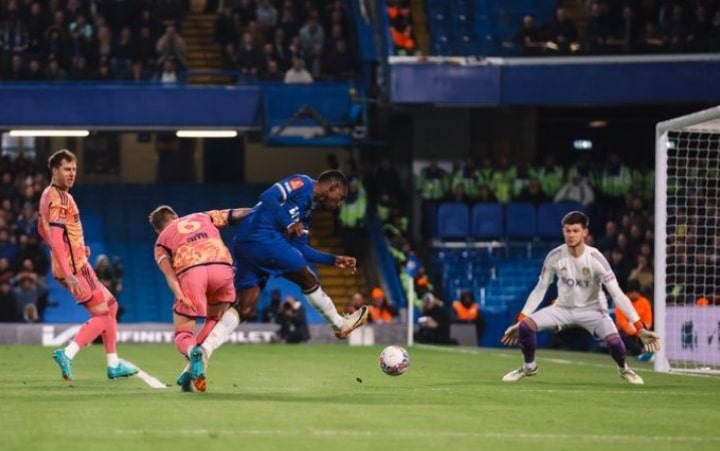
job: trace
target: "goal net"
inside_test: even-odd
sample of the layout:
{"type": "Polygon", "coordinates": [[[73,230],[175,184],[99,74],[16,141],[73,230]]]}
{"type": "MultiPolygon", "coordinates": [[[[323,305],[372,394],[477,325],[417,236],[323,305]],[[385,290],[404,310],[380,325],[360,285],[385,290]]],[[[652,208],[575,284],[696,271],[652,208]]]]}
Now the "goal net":
{"type": "Polygon", "coordinates": [[[656,354],[654,364],[657,371],[688,371],[720,374],[720,144],[720,106],[659,123],[656,129],[655,243],[655,288],[654,294],[655,328],[662,338],[662,350],[656,354]]]}

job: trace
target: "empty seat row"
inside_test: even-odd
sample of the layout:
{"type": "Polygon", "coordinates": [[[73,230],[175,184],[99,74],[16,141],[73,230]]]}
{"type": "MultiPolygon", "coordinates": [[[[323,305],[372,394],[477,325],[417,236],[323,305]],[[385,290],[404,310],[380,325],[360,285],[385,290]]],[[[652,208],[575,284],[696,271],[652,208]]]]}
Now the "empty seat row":
{"type": "Polygon", "coordinates": [[[544,203],[537,207],[530,203],[518,202],[503,205],[496,203],[479,203],[469,206],[464,203],[451,202],[440,204],[437,209],[436,228],[436,237],[443,240],[496,240],[551,239],[557,240],[561,238],[561,219],[567,213],[574,210],[584,211],[584,207],[580,203],[568,202],[555,203],[551,202],[544,203]]]}

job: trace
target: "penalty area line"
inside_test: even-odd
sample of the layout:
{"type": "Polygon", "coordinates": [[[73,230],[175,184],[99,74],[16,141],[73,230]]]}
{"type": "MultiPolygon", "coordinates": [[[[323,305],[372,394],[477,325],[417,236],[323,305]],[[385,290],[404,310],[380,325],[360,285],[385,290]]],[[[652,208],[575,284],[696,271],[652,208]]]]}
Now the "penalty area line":
{"type": "Polygon", "coordinates": [[[168,388],[166,384],[155,377],[144,371],[138,366],[129,361],[122,359],[119,360],[123,363],[134,367],[139,371],[134,375],[147,384],[150,388],[157,389],[163,389],[168,388]]]}

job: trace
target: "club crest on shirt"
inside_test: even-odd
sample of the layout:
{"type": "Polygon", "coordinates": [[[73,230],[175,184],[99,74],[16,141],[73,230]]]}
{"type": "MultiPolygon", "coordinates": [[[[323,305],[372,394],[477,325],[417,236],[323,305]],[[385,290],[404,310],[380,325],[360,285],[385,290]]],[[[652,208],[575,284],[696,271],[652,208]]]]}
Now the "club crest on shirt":
{"type": "Polygon", "coordinates": [[[583,267],[581,271],[583,277],[589,277],[590,273],[590,269],[587,267],[583,267]]]}

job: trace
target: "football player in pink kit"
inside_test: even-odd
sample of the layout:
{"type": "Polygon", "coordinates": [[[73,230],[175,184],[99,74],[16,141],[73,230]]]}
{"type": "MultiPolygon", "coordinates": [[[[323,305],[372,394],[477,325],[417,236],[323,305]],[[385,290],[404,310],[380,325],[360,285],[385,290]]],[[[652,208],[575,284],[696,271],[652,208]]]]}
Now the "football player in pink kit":
{"type": "Polygon", "coordinates": [[[518,322],[507,329],[502,339],[503,343],[510,346],[520,343],[525,362],[520,368],[505,375],[502,380],[506,382],[516,382],[527,376],[535,376],[538,370],[535,360],[537,331],[577,326],[582,327],[592,334],[605,340],[610,354],[617,365],[620,377],[632,384],[643,384],[644,380],[626,365],[625,358],[625,347],[616,327],[608,312],[607,300],[601,288],[603,284],[620,309],[635,326],[646,352],[656,352],[660,345],[658,335],[647,329],[627,297],[622,291],[608,262],[598,249],[585,244],[588,233],[589,219],[583,212],[572,211],[562,218],[562,230],[565,243],[549,252],[545,260],[538,283],[530,294],[518,318],[518,322]],[[554,304],[535,312],[556,275],[558,279],[558,298],[554,304]]]}
{"type": "Polygon", "coordinates": [[[190,360],[190,372],[184,370],[177,382],[183,391],[190,391],[190,380],[198,391],[206,391],[205,363],[203,359],[209,358],[212,352],[224,342],[239,323],[237,312],[229,307],[237,300],[233,280],[234,274],[232,258],[219,233],[219,229],[235,223],[248,213],[250,209],[218,210],[195,213],[181,217],[168,205],[156,207],[148,219],[158,234],[154,252],[156,261],[175,297],[173,309],[173,319],[176,346],[179,352],[190,360]],[[204,325],[195,336],[196,318],[206,318],[204,325]]]}
{"type": "Polygon", "coordinates": [[[62,376],[65,380],[73,380],[72,361],[81,348],[91,343],[101,334],[107,358],[107,377],[113,379],[134,375],[138,370],[119,361],[116,349],[118,302],[98,279],[92,267],[88,262],[89,250],[85,245],[78,207],[68,190],[74,185],[77,171],[77,161],[75,155],[65,148],[52,154],[49,159],[49,167],[52,173],[51,184],[43,191],[40,201],[38,228],[41,236],[50,245],[53,276],[70,291],[77,301],[89,311],[91,317],[80,329],[75,337],[66,348],[53,351],[53,358],[60,368],[62,376]]]}

